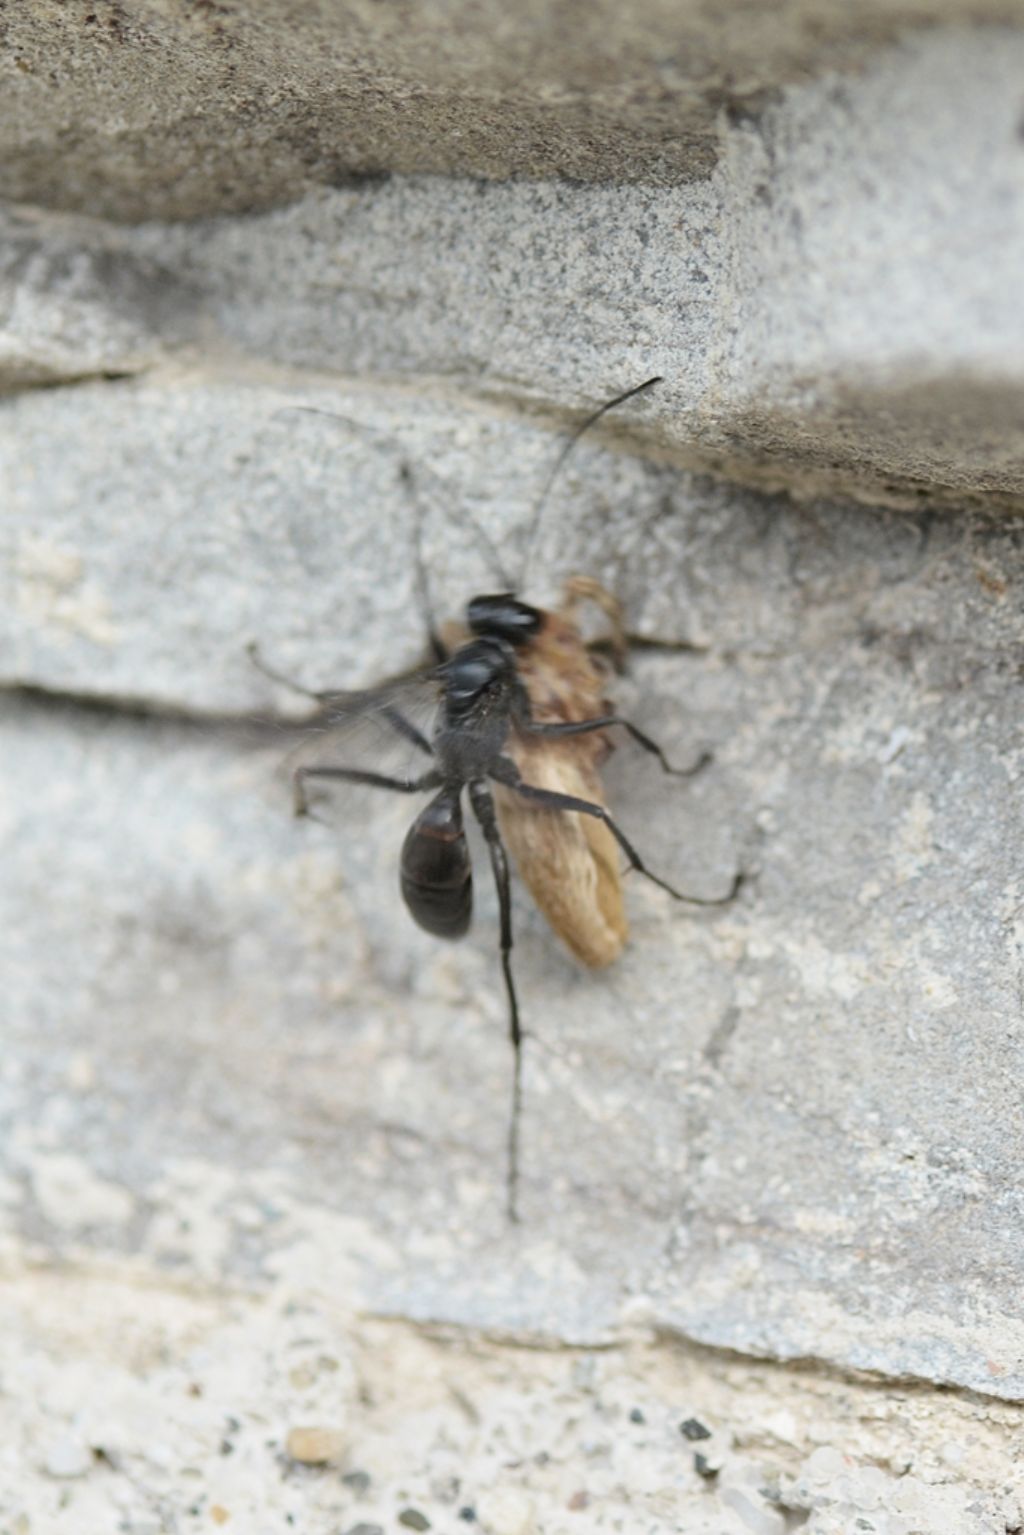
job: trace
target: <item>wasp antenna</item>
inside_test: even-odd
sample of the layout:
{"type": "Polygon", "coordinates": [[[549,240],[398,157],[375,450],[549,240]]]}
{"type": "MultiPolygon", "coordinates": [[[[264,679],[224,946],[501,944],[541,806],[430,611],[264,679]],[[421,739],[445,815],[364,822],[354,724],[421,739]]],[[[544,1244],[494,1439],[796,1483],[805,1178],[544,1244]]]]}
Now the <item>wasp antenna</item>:
{"type": "Polygon", "coordinates": [[[652,377],[607,401],[583,420],[571,433],[550,470],[533,510],[523,543],[522,580],[519,587],[525,587],[530,557],[540,519],[551,490],[566,461],[580,438],[608,412],[659,383],[663,382],[663,376],[652,377]]]}
{"type": "Polygon", "coordinates": [[[378,432],[382,430],[372,425],[324,408],[305,405],[289,405],[277,408],[273,413],[274,418],[287,414],[296,413],[302,413],[319,415],[342,423],[352,427],[362,432],[378,432]]]}
{"type": "Polygon", "coordinates": [[[263,675],[274,682],[315,701],[323,703],[331,694],[309,688],[279,671],[265,661],[257,641],[250,639],[245,648],[251,664],[263,675]]]}
{"type": "Polygon", "coordinates": [[[514,584],[509,573],[503,563],[496,545],[476,519],[470,513],[464,513],[465,519],[474,530],[481,545],[486,550],[503,589],[510,591],[514,590],[514,584]]]}
{"type": "MultiPolygon", "coordinates": [[[[430,596],[423,546],[424,509],[416,490],[416,480],[409,460],[403,460],[401,472],[409,491],[415,509],[414,522],[414,557],[416,568],[416,581],[433,649],[439,661],[447,660],[447,652],[437,633],[433,618],[433,606],[430,596]]],[[[457,521],[471,530],[502,585],[507,591],[514,588],[495,544],[477,520],[466,510],[456,507],[452,510],[457,521]]]]}
{"type": "MultiPolygon", "coordinates": [[[[423,511],[416,490],[415,480],[408,460],[400,456],[399,471],[403,483],[408,487],[414,515],[413,542],[416,593],[425,619],[430,645],[436,659],[441,662],[447,659],[447,652],[434,621],[422,544],[423,511]]],[[[286,405],[272,412],[275,418],[286,414],[301,413],[325,417],[376,437],[379,441],[374,445],[401,453],[403,446],[399,438],[386,429],[356,420],[341,413],[310,405],[286,405]]],[[[261,670],[268,672],[268,668],[255,658],[261,670]]]]}
{"type": "Polygon", "coordinates": [[[415,588],[428,635],[430,646],[436,661],[440,664],[448,660],[448,652],[436,626],[425,557],[423,549],[423,505],[417,493],[415,477],[409,462],[403,458],[400,467],[401,478],[408,490],[413,516],[413,552],[415,588]]]}

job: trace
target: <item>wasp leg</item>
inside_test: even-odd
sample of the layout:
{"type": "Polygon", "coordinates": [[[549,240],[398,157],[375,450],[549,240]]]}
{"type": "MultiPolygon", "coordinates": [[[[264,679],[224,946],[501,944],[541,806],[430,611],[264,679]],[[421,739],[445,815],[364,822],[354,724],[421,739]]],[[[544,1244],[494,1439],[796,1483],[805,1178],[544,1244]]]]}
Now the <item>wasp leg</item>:
{"type": "MultiPolygon", "coordinates": [[[[398,709],[392,705],[383,705],[375,709],[373,717],[383,720],[400,736],[431,758],[435,755],[434,750],[429,741],[415,725],[398,709]]],[[[342,705],[351,707],[354,695],[343,693],[317,695],[328,703],[335,701],[342,705]]]]}
{"type": "Polygon", "coordinates": [[[392,727],[398,734],[429,756],[434,757],[434,750],[427,739],[418,728],[397,709],[392,706],[386,706],[380,711],[381,715],[392,727]]]}
{"type": "Polygon", "coordinates": [[[692,896],[682,893],[648,869],[636,850],[603,806],[569,795],[523,783],[512,759],[499,758],[492,769],[490,776],[526,799],[546,808],[588,814],[602,821],[617,841],[633,869],[663,889],[675,899],[689,904],[703,906],[725,906],[734,900],[745,880],[743,870],[737,872],[727,893],[713,898],[692,896]]]}
{"type": "Polygon", "coordinates": [[[703,751],[694,764],[684,768],[674,767],[657,744],[629,721],[619,716],[606,716],[577,722],[538,723],[531,721],[521,721],[518,726],[525,734],[555,738],[577,735],[614,726],[623,727],[641,747],[657,757],[664,771],[674,776],[693,777],[712,761],[711,753],[703,751]]]}
{"type": "Polygon", "coordinates": [[[522,1038],[516,993],[511,967],[511,951],[513,946],[509,873],[506,853],[500,836],[491,795],[484,782],[477,780],[469,784],[470,801],[487,843],[499,901],[501,958],[509,1008],[509,1030],[514,1056],[513,1092],[508,1141],[507,1209],[510,1221],[518,1222],[519,1132],[522,1103],[522,1038]]]}
{"type": "Polygon", "coordinates": [[[443,777],[434,769],[413,780],[399,779],[371,772],[341,767],[303,767],[296,768],[293,778],[295,814],[299,816],[309,815],[310,811],[304,784],[310,779],[340,780],[405,793],[412,793],[439,787],[443,777]]]}

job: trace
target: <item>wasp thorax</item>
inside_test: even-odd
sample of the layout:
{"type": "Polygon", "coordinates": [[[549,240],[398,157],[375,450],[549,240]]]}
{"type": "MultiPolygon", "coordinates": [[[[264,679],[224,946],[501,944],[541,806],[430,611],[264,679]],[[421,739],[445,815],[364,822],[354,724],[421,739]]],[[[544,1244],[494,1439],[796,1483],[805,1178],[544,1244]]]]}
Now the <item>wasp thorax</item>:
{"type": "Polygon", "coordinates": [[[445,697],[450,706],[457,714],[478,699],[496,682],[513,674],[515,669],[514,656],[506,643],[498,638],[487,637],[473,641],[462,647],[443,667],[445,697]]]}

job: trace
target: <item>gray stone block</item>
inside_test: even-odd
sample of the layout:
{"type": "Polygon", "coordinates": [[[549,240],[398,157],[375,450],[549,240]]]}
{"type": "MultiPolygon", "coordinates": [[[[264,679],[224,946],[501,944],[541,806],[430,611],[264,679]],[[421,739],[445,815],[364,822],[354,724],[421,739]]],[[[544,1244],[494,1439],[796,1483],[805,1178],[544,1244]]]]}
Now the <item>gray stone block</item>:
{"type": "MultiPolygon", "coordinates": [[[[172,139],[126,169],[131,123],[96,166],[114,211],[141,203],[164,218],[133,229],[18,210],[6,216],[0,539],[0,956],[4,1005],[5,1219],[45,1253],[122,1252],[195,1281],[330,1272],[375,1310],[600,1343],[638,1321],[725,1348],[940,1382],[1019,1399],[1021,964],[1019,779],[1021,392],[1020,35],[964,31],[908,40],[863,70],[726,113],[706,181],[572,187],[403,178],[316,193],[277,212],[170,224],[174,212],[209,206],[215,178],[251,154],[237,139],[168,192],[172,139]],[[415,664],[424,649],[413,562],[419,528],[438,615],[507,580],[543,600],[579,570],[621,595],[640,651],[621,704],[680,761],[708,745],[715,764],[693,784],[672,784],[623,745],[607,770],[611,805],[661,875],[696,893],[722,889],[739,863],[757,873],[733,909],[694,915],[631,878],[632,945],[607,976],[581,975],[522,897],[515,899],[516,961],[528,1030],[522,1228],[501,1213],[510,1062],[487,880],[473,937],[449,950],[416,931],[397,900],[396,863],[410,808],[361,790],[338,796],[329,828],[289,820],[286,761],[302,706],[253,670],[245,644],[313,685],[361,686],[415,664]],[[666,382],[579,445],[535,527],[533,510],[565,428],[583,407],[658,371],[666,382]]],[[[81,140],[38,195],[71,207],[91,196],[81,140]]],[[[295,163],[285,150],[244,196],[273,196],[295,163]]],[[[12,189],[38,160],[9,161],[12,189]]]]}
{"type": "MultiPolygon", "coordinates": [[[[707,743],[717,759],[701,780],[674,786],[624,748],[608,772],[612,805],[663,875],[696,892],[722,887],[739,860],[761,871],[734,911],[694,917],[632,879],[633,944],[608,976],[580,975],[520,897],[516,899],[517,961],[528,1029],[523,1229],[504,1227],[501,1188],[510,1063],[486,880],[476,936],[450,951],[416,932],[397,900],[396,857],[410,808],[361,790],[340,797],[332,829],[290,823],[285,785],[273,779],[288,739],[64,711],[33,700],[7,709],[3,923],[11,1086],[27,1173],[38,1155],[73,1149],[144,1203],[162,1164],[210,1160],[258,1190],[284,1175],[312,1201],[361,1217],[375,1234],[366,1284],[377,1305],[419,1315],[598,1339],[643,1295],[643,1314],[710,1343],[1017,1393],[1019,986],[1018,616],[1009,594],[1021,577],[1014,529],[842,507],[735,501],[709,552],[699,541],[701,513],[679,503],[670,522],[682,545],[662,566],[695,575],[686,542],[716,556],[707,615],[743,613],[746,563],[775,574],[777,623],[766,642],[644,655],[624,702],[680,760],[707,743]],[[67,1060],[89,1057],[95,1080],[83,1104],[61,1084],[67,1060]]],[[[273,1225],[222,1254],[224,1262],[267,1261],[273,1225]]]]}
{"type": "MultiPolygon", "coordinates": [[[[1024,160],[1017,126],[1024,41],[1017,32],[953,30],[908,40],[856,77],[830,78],[788,92],[757,115],[724,125],[715,172],[698,183],[589,186],[406,179],[320,193],[271,213],[120,230],[63,219],[34,237],[53,240],[55,254],[12,290],[12,303],[32,321],[13,327],[11,380],[48,380],[80,368],[134,370],[173,350],[190,365],[281,367],[310,374],[411,384],[410,414],[427,375],[465,404],[538,409],[562,424],[591,402],[658,372],[667,382],[645,405],[642,439],[647,451],[688,468],[803,495],[843,493],[878,504],[916,505],[922,498],[1019,505],[1024,477],[1020,419],[1022,335],[1017,283],[1024,246],[1024,160]],[[101,348],[91,334],[60,273],[67,251],[108,288],[97,313],[117,315],[101,348]],[[54,335],[83,358],[54,359],[54,335]]],[[[5,235],[16,255],[25,239],[20,222],[5,235]]],[[[397,434],[406,404],[396,395],[390,427],[397,434]]]]}
{"type": "Polygon", "coordinates": [[[178,278],[155,260],[123,250],[117,237],[96,221],[57,218],[27,208],[4,208],[0,238],[0,310],[4,320],[0,336],[0,388],[3,392],[138,372],[163,360],[172,348],[191,338],[193,301],[178,278]]]}

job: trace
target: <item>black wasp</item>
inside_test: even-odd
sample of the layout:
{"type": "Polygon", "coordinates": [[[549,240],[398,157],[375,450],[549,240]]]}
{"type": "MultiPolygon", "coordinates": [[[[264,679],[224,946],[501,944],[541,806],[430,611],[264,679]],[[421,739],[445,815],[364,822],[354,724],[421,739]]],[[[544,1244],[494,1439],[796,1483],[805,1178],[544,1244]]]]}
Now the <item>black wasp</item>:
{"type": "MultiPolygon", "coordinates": [[[[514,1059],[513,1095],[508,1140],[507,1213],[517,1220],[523,1031],[510,959],[513,943],[507,839],[511,842],[522,874],[557,932],[582,962],[603,966],[617,955],[626,934],[615,849],[639,872],[680,901],[703,906],[723,905],[735,898],[744,877],[738,873],[725,895],[713,898],[684,895],[650,870],[604,804],[598,769],[610,746],[606,732],[621,727],[668,772],[690,775],[707,762],[705,755],[691,768],[674,770],[653,740],[615,712],[602,695],[606,677],[583,640],[569,607],[557,614],[531,606],[510,591],[472,598],[466,610],[466,638],[450,651],[430,627],[437,663],[422,679],[435,695],[434,725],[426,732],[402,709],[402,689],[311,693],[325,708],[329,725],[371,715],[427,761],[421,773],[400,777],[358,767],[329,763],[299,766],[293,774],[296,814],[310,814],[309,782],[349,782],[406,794],[433,793],[405,836],[400,859],[400,888],[407,908],[420,927],[440,939],[458,939],[468,931],[472,913],[472,869],[462,806],[465,796],[485,838],[498,897],[501,957],[514,1059]]],[[[568,445],[605,412],[659,381],[655,378],[609,401],[577,428],[568,445]]],[[[577,582],[593,597],[597,583],[577,582]]],[[[294,684],[257,662],[275,680],[294,684]]]]}

